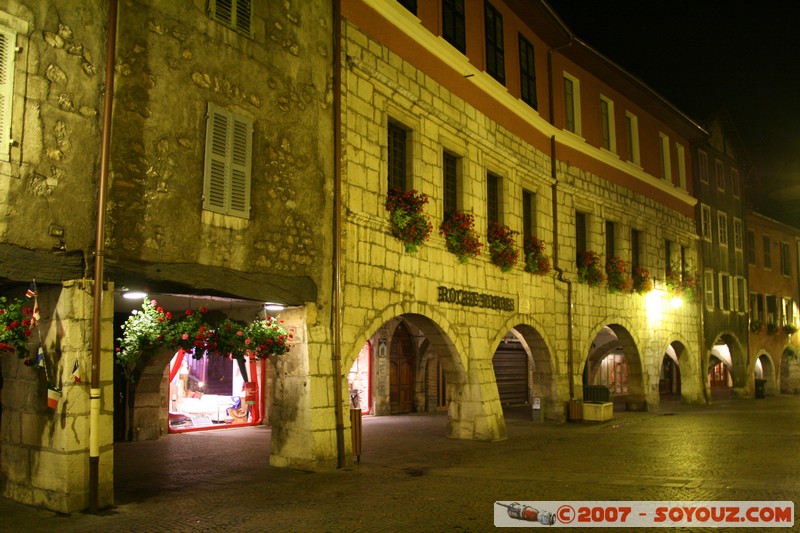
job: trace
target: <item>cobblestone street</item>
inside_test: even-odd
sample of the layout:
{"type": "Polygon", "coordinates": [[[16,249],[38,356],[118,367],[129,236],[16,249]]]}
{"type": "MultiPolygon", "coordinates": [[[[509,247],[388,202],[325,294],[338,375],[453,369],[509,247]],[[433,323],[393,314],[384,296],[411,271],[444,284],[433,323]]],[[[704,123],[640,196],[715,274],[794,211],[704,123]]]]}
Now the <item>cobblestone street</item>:
{"type": "Polygon", "coordinates": [[[616,413],[613,421],[600,424],[556,424],[531,422],[527,412],[510,412],[507,417],[508,441],[489,443],[451,440],[445,437],[446,416],[365,417],[362,462],[345,469],[324,474],[269,468],[267,453],[270,436],[269,428],[248,428],[167,436],[157,441],[116,444],[116,506],[97,515],[79,514],[65,516],[0,499],[1,531],[141,531],[163,532],[194,531],[487,531],[494,528],[494,501],[596,500],[737,501],[800,501],[800,462],[796,451],[800,442],[800,396],[785,396],[756,400],[732,400],[703,407],[663,404],[660,413],[616,413]]]}

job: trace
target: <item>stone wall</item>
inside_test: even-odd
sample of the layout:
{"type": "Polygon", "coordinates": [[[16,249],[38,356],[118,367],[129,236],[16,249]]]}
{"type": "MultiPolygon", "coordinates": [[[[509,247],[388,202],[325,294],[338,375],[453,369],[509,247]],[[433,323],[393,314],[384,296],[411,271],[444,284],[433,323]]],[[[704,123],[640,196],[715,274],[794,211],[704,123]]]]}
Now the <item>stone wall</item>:
{"type": "MultiPolygon", "coordinates": [[[[109,231],[113,262],[186,263],[262,276],[309,277],[318,285],[330,269],[322,258],[330,255],[329,242],[321,237],[330,229],[330,201],[325,184],[331,175],[333,150],[328,133],[333,128],[330,98],[330,7],[324,2],[253,2],[253,37],[245,37],[208,17],[205,2],[137,1],[121,4],[119,33],[109,231]],[[202,211],[207,106],[210,102],[254,120],[252,159],[251,207],[249,220],[202,211]]],[[[250,297],[235,275],[222,273],[227,292],[250,297]]]]}
{"type": "MultiPolygon", "coordinates": [[[[0,358],[4,380],[2,391],[3,416],[0,431],[0,462],[3,497],[65,513],[83,510],[89,505],[89,426],[91,366],[90,339],[93,300],[91,283],[75,281],[65,283],[62,288],[41,288],[38,300],[41,316],[39,324],[47,371],[33,367],[25,367],[15,354],[1,353],[0,358]],[[47,382],[61,389],[62,394],[56,409],[47,408],[47,382]],[[77,360],[82,381],[76,382],[72,375],[77,360]]],[[[102,507],[113,505],[113,351],[111,341],[112,334],[113,288],[109,288],[104,295],[102,328],[105,341],[101,351],[100,372],[101,406],[98,431],[99,457],[98,503],[102,507]]],[[[38,348],[38,331],[31,342],[32,352],[38,348]]]]}

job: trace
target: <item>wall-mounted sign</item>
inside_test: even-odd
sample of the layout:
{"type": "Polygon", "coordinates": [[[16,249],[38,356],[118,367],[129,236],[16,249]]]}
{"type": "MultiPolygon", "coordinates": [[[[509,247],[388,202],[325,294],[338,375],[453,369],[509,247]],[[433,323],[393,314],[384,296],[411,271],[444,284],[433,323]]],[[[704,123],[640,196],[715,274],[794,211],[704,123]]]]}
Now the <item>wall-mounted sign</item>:
{"type": "Polygon", "coordinates": [[[510,298],[490,295],[477,292],[450,288],[443,286],[438,286],[438,302],[454,303],[465,306],[485,308],[504,311],[515,311],[514,299],[510,298]]]}

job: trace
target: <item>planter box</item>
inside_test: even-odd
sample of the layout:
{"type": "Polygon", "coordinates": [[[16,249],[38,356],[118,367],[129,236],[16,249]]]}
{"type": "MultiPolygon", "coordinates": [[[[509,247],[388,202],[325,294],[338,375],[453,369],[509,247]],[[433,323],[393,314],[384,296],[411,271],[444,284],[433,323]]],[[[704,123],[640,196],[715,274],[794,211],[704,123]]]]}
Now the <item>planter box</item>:
{"type": "Polygon", "coordinates": [[[583,403],[583,420],[588,421],[610,421],[613,417],[613,403],[583,403]]]}

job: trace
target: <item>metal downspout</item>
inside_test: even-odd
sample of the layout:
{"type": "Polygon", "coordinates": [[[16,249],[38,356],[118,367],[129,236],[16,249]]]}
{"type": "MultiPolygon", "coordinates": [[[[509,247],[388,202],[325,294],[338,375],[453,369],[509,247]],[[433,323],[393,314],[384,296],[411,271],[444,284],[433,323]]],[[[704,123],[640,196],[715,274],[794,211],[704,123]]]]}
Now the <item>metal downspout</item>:
{"type": "Polygon", "coordinates": [[[557,202],[558,186],[556,164],[556,141],[555,136],[551,136],[551,176],[553,183],[551,187],[553,228],[553,261],[554,269],[557,273],[557,280],[567,285],[567,307],[568,323],[567,338],[568,342],[567,351],[569,394],[570,401],[574,399],[574,387],[575,389],[573,366],[574,362],[573,345],[573,327],[574,319],[572,281],[565,278],[563,270],[559,265],[558,200],[557,202]]]}
{"type": "MultiPolygon", "coordinates": [[[[557,144],[555,134],[551,138],[551,151],[550,156],[552,185],[551,189],[552,201],[553,235],[553,259],[554,269],[557,273],[557,280],[567,285],[567,303],[568,325],[567,337],[568,341],[567,352],[569,392],[570,400],[573,400],[575,396],[573,339],[574,318],[572,281],[565,278],[563,270],[559,265],[559,243],[558,206],[557,197],[558,189],[556,148],[557,144]]],[[[552,54],[572,45],[575,37],[570,32],[568,41],[564,44],[555,48],[549,48],[547,54],[547,70],[549,94],[549,123],[554,126],[554,89],[552,59],[552,54]]]]}
{"type": "Polygon", "coordinates": [[[345,454],[341,358],[341,292],[342,276],[341,272],[342,220],[341,159],[342,155],[341,138],[341,70],[342,66],[341,49],[341,0],[334,0],[333,5],[333,69],[332,78],[333,90],[334,186],[334,201],[333,298],[332,320],[333,330],[333,349],[332,358],[333,374],[334,406],[336,422],[337,466],[342,469],[345,465],[345,454]]]}
{"type": "Polygon", "coordinates": [[[106,75],[104,93],[100,164],[97,204],[96,239],[94,257],[94,273],[91,360],[89,439],[89,511],[97,514],[99,505],[99,419],[101,404],[100,373],[102,338],[101,334],[105,243],[105,232],[108,180],[108,169],[113,101],[114,67],[117,15],[117,0],[109,0],[106,60],[106,75]]]}

